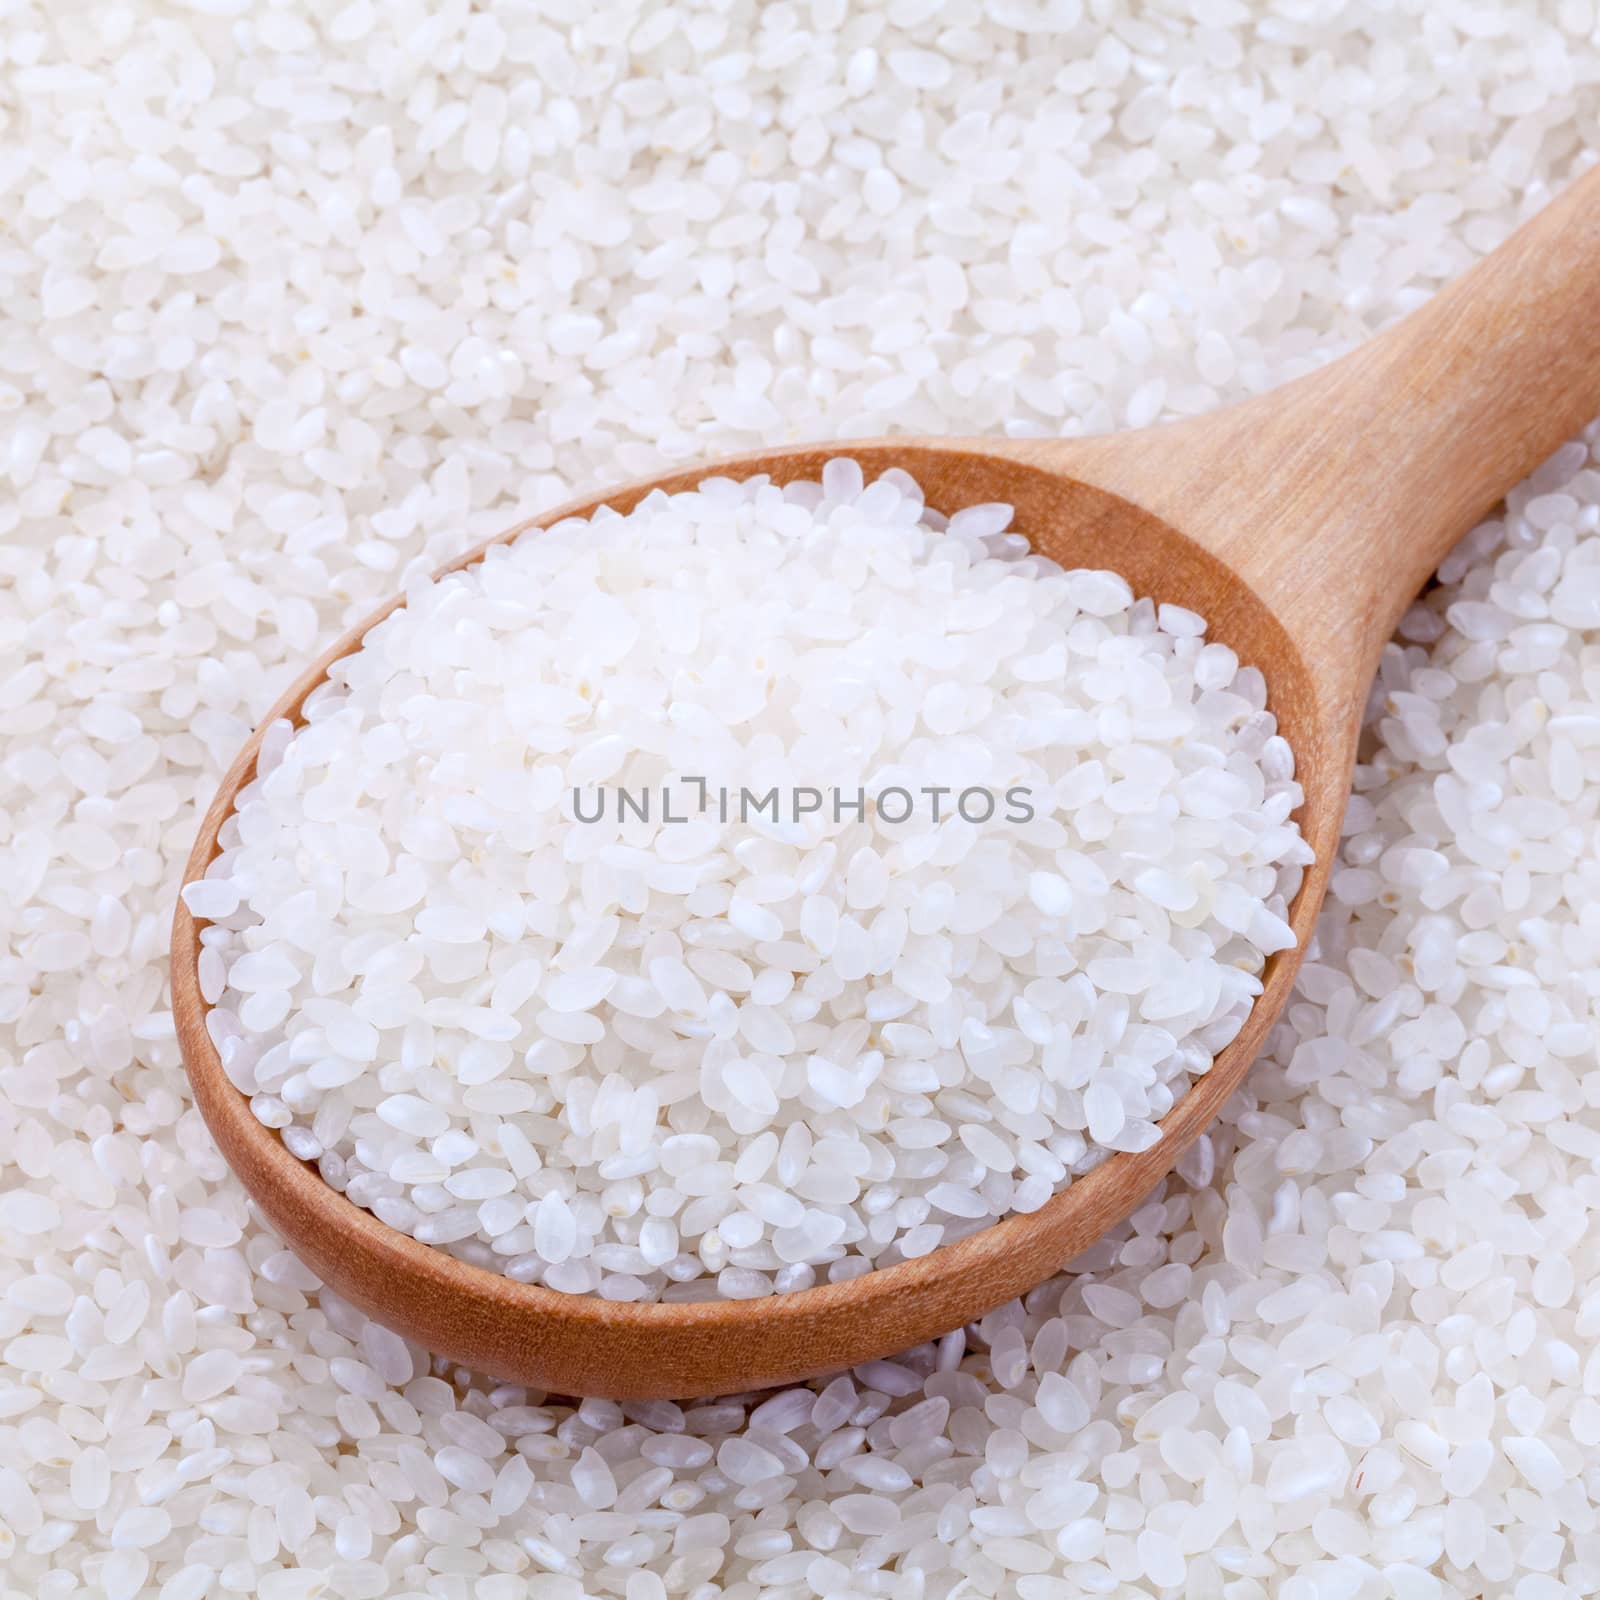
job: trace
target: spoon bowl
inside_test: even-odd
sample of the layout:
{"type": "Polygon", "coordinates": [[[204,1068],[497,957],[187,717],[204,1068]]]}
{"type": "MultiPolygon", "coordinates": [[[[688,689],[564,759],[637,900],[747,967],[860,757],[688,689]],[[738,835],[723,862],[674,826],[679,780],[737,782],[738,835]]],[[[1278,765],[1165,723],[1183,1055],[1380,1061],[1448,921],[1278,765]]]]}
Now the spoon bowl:
{"type": "MultiPolygon", "coordinates": [[[[709,476],[815,479],[829,458],[853,457],[869,480],[893,466],[911,473],[939,512],[1004,500],[1033,547],[1066,567],[1110,567],[1142,595],[1197,611],[1215,638],[1265,674],[1269,707],[1294,751],[1305,800],[1296,819],[1315,856],[1288,915],[1297,944],[1266,961],[1262,992],[1241,1032],[1169,1112],[1151,1149],[1113,1155],[1044,1204],[921,1257],[839,1283],[748,1301],[624,1304],[516,1282],[415,1241],[344,1198],[261,1124],[226,1076],[208,1032],[198,975],[201,925],[179,897],[172,935],[173,1012],[195,1100],[226,1158],[274,1228],[329,1287],[404,1336],[478,1371],[556,1393],[632,1398],[687,1397],[752,1390],[851,1367],[961,1326],[1047,1278],[1136,1209],[1235,1092],[1287,1001],[1332,869],[1366,696],[1378,650],[1443,552],[1511,486],[1600,409],[1600,177],[1590,176],[1413,316],[1330,366],[1232,409],[1135,433],[1063,440],[889,440],[796,446],[674,471],[568,504],[480,545],[443,570],[457,570],[524,532],[607,506],[625,512],[653,489],[686,491],[709,476]]],[[[200,829],[183,882],[204,876],[238,792],[253,776],[262,732],[280,717],[298,721],[305,698],[401,600],[398,596],[338,640],[297,678],[229,768],[200,829]]]]}

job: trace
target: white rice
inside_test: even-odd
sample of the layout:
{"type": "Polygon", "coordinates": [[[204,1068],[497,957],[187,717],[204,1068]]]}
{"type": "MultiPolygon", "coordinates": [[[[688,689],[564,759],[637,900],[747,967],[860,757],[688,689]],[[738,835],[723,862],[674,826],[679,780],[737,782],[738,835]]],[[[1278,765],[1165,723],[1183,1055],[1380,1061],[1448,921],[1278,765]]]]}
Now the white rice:
{"type": "Polygon", "coordinates": [[[1027,555],[1003,505],[937,516],[904,472],[876,479],[840,458],[813,483],[726,482],[531,534],[442,582],[419,585],[307,701],[303,732],[274,725],[205,878],[184,891],[202,930],[207,1022],[228,1074],[259,1116],[336,1188],[406,1233],[518,1279],[618,1299],[762,1296],[916,1257],[1045,1199],[1112,1151],[1148,1149],[1160,1119],[1249,1015],[1266,956],[1294,944],[1285,913],[1310,856],[1290,816],[1302,797],[1260,679],[1187,610],[1135,599],[1123,579],[1027,555]]]}
{"type": "Polygon", "coordinates": [[[1600,116],[1600,54],[1588,5],[1433,2],[1425,6],[928,4],[485,10],[351,3],[318,13],[201,1],[181,7],[16,8],[0,40],[0,276],[0,930],[0,1582],[9,1598],[569,1600],[1178,1596],[1563,1600],[1599,1589],[1600,1293],[1594,910],[1600,461],[1574,443],[1460,548],[1387,657],[1339,866],[1299,993],[1263,1061],[1179,1176],[1066,1277],[940,1344],[794,1394],[620,1408],[468,1381],[326,1296],[253,1216],[189,1106],[164,993],[165,939],[181,866],[224,765],[309,653],[418,573],[577,489],[757,442],[885,431],[1055,433],[1188,414],[1292,375],[1415,304],[1567,181],[1600,116]],[[592,1450],[617,1493],[596,1510],[573,1477],[592,1450]]]}

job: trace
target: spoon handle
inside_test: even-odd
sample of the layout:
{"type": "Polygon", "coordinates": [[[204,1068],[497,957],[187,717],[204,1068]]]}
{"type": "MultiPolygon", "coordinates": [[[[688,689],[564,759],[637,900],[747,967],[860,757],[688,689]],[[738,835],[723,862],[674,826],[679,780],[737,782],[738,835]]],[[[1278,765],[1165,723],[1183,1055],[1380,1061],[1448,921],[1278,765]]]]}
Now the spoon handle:
{"type": "Polygon", "coordinates": [[[1362,696],[1377,653],[1407,605],[1450,547],[1517,482],[1600,413],[1600,171],[1599,167],[1577,181],[1484,259],[1406,318],[1328,366],[1251,400],[1209,415],[1137,433],[1014,447],[1039,462],[1114,491],[1154,512],[1219,556],[1276,612],[1328,686],[1362,696]]]}

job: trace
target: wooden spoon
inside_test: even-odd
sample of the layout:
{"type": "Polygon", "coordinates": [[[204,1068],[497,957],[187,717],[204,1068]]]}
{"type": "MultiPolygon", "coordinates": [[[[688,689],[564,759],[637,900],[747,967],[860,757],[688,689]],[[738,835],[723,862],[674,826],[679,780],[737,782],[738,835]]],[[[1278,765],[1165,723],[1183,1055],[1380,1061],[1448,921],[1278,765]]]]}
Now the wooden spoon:
{"type": "MultiPolygon", "coordinates": [[[[525,1285],[469,1265],[390,1228],[331,1189],[257,1120],[224,1074],[207,1032],[197,973],[199,925],[179,900],[172,936],[175,1024],[196,1100],[221,1148],[273,1227],[331,1288],[422,1346],[481,1371],[553,1392],[618,1397],[692,1396],[748,1390],[849,1367],[958,1327],[1042,1281],[1137,1207],[1234,1092],[1286,1002],[1332,868],[1364,704],[1381,645],[1445,551],[1510,488],[1600,411],[1600,171],[1582,179],[1494,253],[1410,317],[1341,360],[1269,394],[1205,417],[1130,434],[1064,440],[906,439],[794,447],[677,471],[566,505],[473,550],[445,571],[474,563],[488,547],[565,516],[632,507],[649,489],[688,490],[710,473],[813,479],[830,456],[854,456],[869,477],[895,465],[912,473],[938,510],[1006,500],[1034,546],[1067,566],[1108,566],[1127,576],[1137,593],[1189,607],[1268,680],[1270,704],[1296,755],[1305,798],[1298,820],[1317,857],[1290,912],[1299,945],[1267,962],[1263,992],[1241,1034],[1169,1114],[1153,1149],[1114,1156],[1031,1215],[1018,1215],[930,1255],[846,1282],[753,1301],[627,1305],[525,1285]]],[[[203,823],[183,880],[200,878],[217,852],[217,832],[254,769],[260,730],[232,764],[203,823]]],[[[308,667],[265,719],[298,718],[305,696],[399,599],[349,632],[308,667]]]]}

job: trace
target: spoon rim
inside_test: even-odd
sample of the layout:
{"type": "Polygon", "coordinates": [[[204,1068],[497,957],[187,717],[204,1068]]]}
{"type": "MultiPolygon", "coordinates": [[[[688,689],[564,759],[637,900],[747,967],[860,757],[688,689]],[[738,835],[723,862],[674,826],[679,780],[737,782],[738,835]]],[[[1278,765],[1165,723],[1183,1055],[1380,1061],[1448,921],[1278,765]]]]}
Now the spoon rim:
{"type": "MultiPolygon", "coordinates": [[[[249,780],[266,730],[286,718],[301,727],[303,703],[336,661],[356,651],[369,631],[407,601],[404,590],[381,604],[327,646],[275,701],[227,768],[201,824],[178,888],[171,938],[172,1004],[179,1047],[198,1106],[230,1165],[293,1248],[307,1244],[307,1228],[324,1228],[344,1247],[326,1259],[372,1258],[426,1294],[496,1303],[513,1316],[650,1335],[793,1324],[798,1332],[848,1311],[869,1325],[876,1312],[897,1329],[926,1325],[923,1339],[967,1322],[1060,1271],[1107,1230],[1132,1213],[1235,1092],[1287,1002],[1325,889],[1339,818],[1314,817],[1299,747],[1291,740],[1305,797],[1293,815],[1316,854],[1288,911],[1297,943],[1268,957],[1259,975],[1262,987],[1240,1032],[1191,1083],[1158,1124],[1161,1137],[1144,1152],[1112,1152],[1087,1173],[1073,1177],[1034,1212],[1014,1213],[917,1258],[874,1267],[854,1278],[748,1299],[617,1301],[522,1282],[469,1262],[392,1227],[331,1186],[251,1112],[248,1097],[228,1080],[205,1022],[212,1008],[201,996],[198,969],[202,920],[189,911],[181,890],[204,875],[220,850],[217,836],[249,780]],[[995,1285],[959,1323],[932,1326],[927,1319],[953,1281],[977,1285],[992,1275],[995,1285]],[[1098,1208],[1132,1183],[1141,1197],[1098,1222],[1098,1208]],[[1046,1238],[1067,1239],[1068,1249],[1039,1248],[1046,1238]]],[[[609,507],[627,510],[657,487],[671,493],[718,476],[746,478],[786,467],[782,482],[813,475],[822,462],[844,456],[857,460],[870,479],[888,468],[928,453],[984,457],[1007,468],[1075,482],[1070,471],[1021,462],[1001,440],[898,438],[810,443],[690,464],[572,499],[481,542],[432,572],[432,581],[471,566],[526,533],[609,507]]],[[[897,1332],[857,1340],[865,1352],[847,1366],[915,1344],[897,1332]]],[[[1153,514],[1085,480],[1081,485],[1194,546],[1194,541],[1153,514]]],[[[611,1386],[617,1394],[727,1393],[727,1385],[698,1389],[676,1386],[611,1386]]],[[[371,1311],[360,1295],[320,1273],[329,1288],[371,1311]]],[[[1251,592],[1250,599],[1275,624],[1270,608],[1251,592]]],[[[755,1373],[762,1386],[789,1378],[755,1373]]]]}

